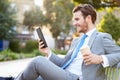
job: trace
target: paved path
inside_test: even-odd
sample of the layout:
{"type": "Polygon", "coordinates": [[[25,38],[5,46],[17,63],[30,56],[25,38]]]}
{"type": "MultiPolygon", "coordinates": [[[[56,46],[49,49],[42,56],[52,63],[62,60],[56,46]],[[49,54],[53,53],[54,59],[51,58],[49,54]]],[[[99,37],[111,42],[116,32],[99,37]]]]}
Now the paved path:
{"type": "Polygon", "coordinates": [[[0,62],[0,76],[14,76],[14,77],[18,75],[21,71],[23,71],[28,64],[32,59],[33,58],[28,58],[26,59],[16,60],[10,61],[0,62]]]}
{"type": "MultiPolygon", "coordinates": [[[[25,69],[28,64],[33,58],[26,58],[28,59],[23,59],[10,61],[0,62],[0,76],[6,76],[4,77],[8,76],[12,76],[15,77],[21,72],[25,69]]],[[[60,57],[64,57],[64,55],[57,55],[60,57]]]]}

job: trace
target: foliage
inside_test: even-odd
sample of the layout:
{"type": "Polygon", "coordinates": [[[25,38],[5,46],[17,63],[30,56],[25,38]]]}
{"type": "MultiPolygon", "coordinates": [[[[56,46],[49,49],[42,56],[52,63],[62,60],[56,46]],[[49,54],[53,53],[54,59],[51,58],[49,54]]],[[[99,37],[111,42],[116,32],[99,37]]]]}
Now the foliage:
{"type": "Polygon", "coordinates": [[[38,42],[34,40],[28,40],[26,43],[25,47],[24,47],[20,50],[25,53],[29,53],[33,51],[34,49],[38,49],[38,42]]]}
{"type": "Polygon", "coordinates": [[[52,33],[54,38],[58,38],[56,37],[61,33],[59,32],[69,33],[69,31],[71,27],[70,22],[72,18],[72,10],[74,6],[74,2],[73,4],[72,0],[44,0],[44,8],[45,8],[44,10],[45,14],[43,14],[43,12],[39,9],[41,8],[36,7],[36,9],[34,10],[29,11],[24,14],[25,18],[24,19],[23,24],[29,27],[29,29],[32,29],[33,26],[40,26],[42,27],[43,25],[50,26],[50,29],[52,33]]]}
{"type": "Polygon", "coordinates": [[[33,54],[36,56],[42,55],[42,54],[38,49],[34,49],[32,53],[33,54]]]}
{"type": "MultiPolygon", "coordinates": [[[[39,55],[43,56],[41,52],[40,53],[38,49],[34,49],[33,51],[28,54],[24,53],[19,53],[13,52],[10,50],[4,50],[0,52],[0,61],[4,61],[13,60],[27,58],[33,58],[31,57],[41,56],[39,55]]],[[[53,51],[57,54],[61,54],[64,55],[68,52],[67,51],[55,50],[51,50],[53,51]]]]}
{"type": "Polygon", "coordinates": [[[40,55],[40,51],[39,53],[38,49],[34,49],[36,50],[32,50],[34,51],[28,54],[24,53],[19,53],[19,54],[15,52],[13,52],[9,50],[4,50],[1,52],[0,53],[0,61],[4,61],[13,60],[26,58],[30,58],[40,55]]]}
{"type": "Polygon", "coordinates": [[[102,19],[99,25],[98,24],[98,29],[99,31],[106,32],[112,35],[114,40],[117,41],[120,37],[120,19],[116,18],[112,13],[113,12],[108,12],[102,19]]]}
{"type": "Polygon", "coordinates": [[[38,49],[38,41],[34,40],[27,40],[25,46],[23,46],[21,45],[19,40],[17,39],[10,41],[9,48],[10,50],[17,53],[22,53],[20,52],[25,53],[29,53],[29,54],[36,49],[38,49]]]}
{"type": "Polygon", "coordinates": [[[67,51],[65,50],[53,49],[52,51],[56,54],[66,55],[67,51]]]}
{"type": "Polygon", "coordinates": [[[35,7],[37,8],[34,10],[32,10],[25,12],[24,17],[25,17],[23,23],[24,25],[28,26],[29,30],[33,30],[33,26],[37,26],[35,25],[40,26],[41,26],[45,24],[46,23],[46,19],[43,13],[40,9],[39,7],[35,7]]]}
{"type": "Polygon", "coordinates": [[[19,58],[18,54],[14,54],[16,53],[9,51],[11,50],[5,50],[1,52],[0,53],[0,61],[5,61],[12,60],[19,59],[19,58]]]}
{"type": "Polygon", "coordinates": [[[16,22],[13,18],[14,16],[14,12],[12,8],[11,10],[10,3],[7,1],[9,0],[0,0],[0,39],[4,39],[8,40],[12,38],[14,36],[15,32],[15,31],[11,28],[15,26],[16,22]]]}
{"type": "Polygon", "coordinates": [[[89,4],[93,5],[94,7],[98,9],[99,8],[101,8],[101,3],[100,5],[101,1],[102,0],[73,0],[76,2],[84,4],[88,3],[89,4]]]}
{"type": "Polygon", "coordinates": [[[53,34],[53,37],[55,38],[61,33],[59,32],[63,32],[67,34],[69,33],[71,26],[70,21],[71,23],[72,15],[72,10],[74,6],[74,2],[73,4],[72,0],[44,0],[44,6],[46,11],[46,15],[45,15],[48,20],[51,27],[51,29],[50,29],[53,34]]]}
{"type": "Polygon", "coordinates": [[[120,5],[120,1],[118,0],[72,0],[78,3],[86,4],[87,3],[92,5],[97,9],[101,8],[101,7],[105,8],[103,7],[117,7],[115,6],[119,7],[120,5]]]}
{"type": "Polygon", "coordinates": [[[74,6],[74,4],[69,1],[57,1],[55,5],[54,6],[55,9],[54,9],[56,13],[56,21],[52,23],[52,27],[51,31],[52,31],[54,36],[57,37],[59,35],[60,35],[57,31],[61,30],[59,31],[62,32],[63,32],[67,34],[69,33],[71,26],[70,21],[71,23],[72,15],[72,10],[74,6]],[[53,28],[57,28],[57,29],[56,30],[53,28]],[[58,35],[55,34],[58,33],[58,35]],[[67,8],[66,6],[67,4],[67,8]],[[58,28],[56,27],[60,27],[58,28]],[[60,6],[62,7],[59,7],[60,6]]]}
{"type": "Polygon", "coordinates": [[[9,49],[14,52],[19,52],[17,53],[21,52],[21,49],[19,43],[21,42],[17,39],[13,40],[11,40],[9,45],[9,49]]]}

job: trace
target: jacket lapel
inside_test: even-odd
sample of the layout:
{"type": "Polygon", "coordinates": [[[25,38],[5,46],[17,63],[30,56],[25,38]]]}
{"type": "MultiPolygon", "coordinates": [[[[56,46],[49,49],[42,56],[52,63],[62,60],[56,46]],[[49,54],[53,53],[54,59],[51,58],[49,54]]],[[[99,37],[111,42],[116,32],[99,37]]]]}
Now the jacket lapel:
{"type": "Polygon", "coordinates": [[[88,47],[89,45],[90,49],[98,33],[98,31],[96,29],[92,34],[88,43],[88,47]]]}
{"type": "Polygon", "coordinates": [[[76,46],[78,46],[79,43],[81,39],[81,36],[80,38],[76,38],[73,44],[75,45],[70,47],[72,47],[71,50],[71,52],[72,50],[71,55],[74,53],[76,46]]]}

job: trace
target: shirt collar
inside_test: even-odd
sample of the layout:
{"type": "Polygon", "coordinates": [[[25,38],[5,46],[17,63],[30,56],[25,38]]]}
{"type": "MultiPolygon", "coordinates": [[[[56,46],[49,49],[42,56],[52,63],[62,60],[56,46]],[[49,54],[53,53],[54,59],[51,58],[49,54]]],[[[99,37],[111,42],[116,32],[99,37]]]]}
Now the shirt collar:
{"type": "Polygon", "coordinates": [[[96,29],[97,28],[95,28],[93,28],[93,29],[87,32],[86,34],[89,38],[92,34],[96,29]]]}

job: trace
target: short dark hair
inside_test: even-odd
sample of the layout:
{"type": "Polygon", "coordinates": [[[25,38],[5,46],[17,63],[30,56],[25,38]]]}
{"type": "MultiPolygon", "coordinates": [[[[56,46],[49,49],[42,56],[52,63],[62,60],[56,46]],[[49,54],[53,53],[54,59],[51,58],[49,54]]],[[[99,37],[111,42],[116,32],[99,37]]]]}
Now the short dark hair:
{"type": "Polygon", "coordinates": [[[93,6],[89,4],[81,4],[77,6],[73,9],[72,13],[73,12],[74,13],[78,11],[81,11],[85,19],[88,15],[91,15],[92,19],[92,23],[95,23],[96,19],[96,15],[97,17],[96,12],[93,6]]]}

